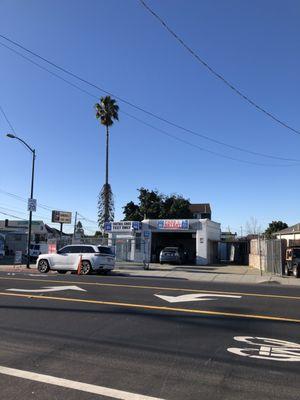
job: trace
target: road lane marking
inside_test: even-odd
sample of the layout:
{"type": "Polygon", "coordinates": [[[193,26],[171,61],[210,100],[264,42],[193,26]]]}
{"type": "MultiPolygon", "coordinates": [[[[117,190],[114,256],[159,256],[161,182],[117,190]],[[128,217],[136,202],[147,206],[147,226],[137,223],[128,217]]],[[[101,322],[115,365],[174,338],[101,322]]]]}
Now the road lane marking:
{"type": "MultiPolygon", "coordinates": [[[[93,282],[89,282],[62,280],[47,279],[47,282],[61,284],[70,283],[84,285],[110,287],[141,289],[161,290],[174,291],[179,291],[197,293],[213,293],[220,294],[237,295],[253,297],[272,298],[284,299],[289,300],[300,300],[300,296],[291,296],[271,294],[252,293],[242,292],[234,292],[213,290],[195,289],[182,288],[168,287],[155,286],[137,285],[119,284],[107,283],[93,282]]],[[[45,280],[23,278],[13,277],[14,278],[0,276],[0,280],[14,280],[36,282],[41,282],[45,283],[45,280]]]]}
{"type": "Polygon", "coordinates": [[[129,308],[133,308],[149,310],[165,311],[180,312],[184,313],[201,315],[214,316],[218,316],[240,318],[254,319],[276,321],[285,322],[300,323],[300,319],[296,319],[276,316],[236,313],[215,311],[170,307],[162,306],[155,306],[131,303],[115,302],[87,299],[70,298],[51,296],[24,294],[14,293],[0,292],[0,296],[5,296],[20,297],[30,299],[55,300],[69,302],[112,306],[129,308]]]}
{"type": "Polygon", "coordinates": [[[229,352],[241,356],[251,358],[267,360],[271,361],[292,362],[300,362],[300,344],[285,341],[271,338],[260,337],[242,336],[235,336],[233,339],[240,342],[246,343],[252,347],[242,348],[237,348],[233,347],[226,350],[229,352]]]}
{"type": "Polygon", "coordinates": [[[0,366],[0,374],[11,376],[38,382],[62,387],[80,391],[104,396],[116,399],[125,400],[164,400],[159,398],[158,398],[129,392],[96,385],[84,383],[80,382],[52,376],[48,375],[40,374],[28,371],[11,368],[0,366]]]}
{"type": "Polygon", "coordinates": [[[74,285],[73,286],[69,285],[70,286],[50,286],[39,289],[21,289],[15,288],[5,289],[6,291],[21,292],[36,293],[53,292],[69,290],[77,291],[81,291],[86,292],[86,290],[74,285]]]}
{"type": "Polygon", "coordinates": [[[204,294],[198,293],[200,294],[191,294],[176,296],[167,296],[155,294],[154,296],[155,296],[164,300],[170,303],[186,302],[197,301],[206,301],[217,300],[217,298],[236,298],[240,299],[242,297],[240,296],[224,295],[208,293],[202,293],[204,294]]]}

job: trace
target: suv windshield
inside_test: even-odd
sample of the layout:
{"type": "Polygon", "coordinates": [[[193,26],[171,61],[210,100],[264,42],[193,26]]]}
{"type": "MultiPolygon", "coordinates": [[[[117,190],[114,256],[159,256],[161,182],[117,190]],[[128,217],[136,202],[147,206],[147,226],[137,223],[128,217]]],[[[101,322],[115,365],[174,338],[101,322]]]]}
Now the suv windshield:
{"type": "Polygon", "coordinates": [[[102,246],[98,246],[98,251],[102,254],[108,254],[112,255],[114,254],[111,248],[102,246]]]}

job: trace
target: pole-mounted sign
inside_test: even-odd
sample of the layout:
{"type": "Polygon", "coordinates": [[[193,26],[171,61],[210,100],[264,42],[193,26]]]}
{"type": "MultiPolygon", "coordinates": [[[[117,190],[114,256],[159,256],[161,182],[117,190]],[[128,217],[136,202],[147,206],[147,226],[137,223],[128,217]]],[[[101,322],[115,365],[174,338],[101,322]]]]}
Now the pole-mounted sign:
{"type": "Polygon", "coordinates": [[[28,201],[28,211],[35,212],[36,212],[37,204],[37,200],[32,198],[29,198],[28,201]]]}

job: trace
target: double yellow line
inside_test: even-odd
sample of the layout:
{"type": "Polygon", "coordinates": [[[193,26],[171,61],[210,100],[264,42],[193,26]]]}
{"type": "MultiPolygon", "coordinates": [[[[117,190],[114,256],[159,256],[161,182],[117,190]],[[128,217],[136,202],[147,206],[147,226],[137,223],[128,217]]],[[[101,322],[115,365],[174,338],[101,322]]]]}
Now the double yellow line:
{"type": "Polygon", "coordinates": [[[0,296],[16,297],[29,299],[52,300],[66,302],[79,303],[101,305],[138,309],[145,310],[165,311],[170,312],[177,312],[189,314],[209,316],[216,316],[236,318],[242,318],[259,320],[296,323],[300,323],[300,319],[287,318],[283,317],[262,315],[237,313],[225,312],[181,308],[161,306],[155,306],[140,304],[117,302],[72,298],[68,298],[52,296],[36,295],[26,294],[12,293],[0,292],[0,296]]]}
{"type": "Polygon", "coordinates": [[[140,285],[120,284],[97,282],[87,282],[66,280],[46,279],[35,279],[12,277],[0,277],[0,281],[3,280],[12,280],[23,281],[48,283],[55,283],[64,285],[69,284],[77,284],[91,286],[116,287],[121,288],[138,289],[175,291],[179,292],[202,293],[218,294],[235,295],[253,297],[257,297],[274,299],[291,300],[300,300],[300,296],[279,295],[273,294],[252,293],[244,292],[237,292],[225,291],[197,289],[182,288],[170,287],[154,286],[140,285]]]}

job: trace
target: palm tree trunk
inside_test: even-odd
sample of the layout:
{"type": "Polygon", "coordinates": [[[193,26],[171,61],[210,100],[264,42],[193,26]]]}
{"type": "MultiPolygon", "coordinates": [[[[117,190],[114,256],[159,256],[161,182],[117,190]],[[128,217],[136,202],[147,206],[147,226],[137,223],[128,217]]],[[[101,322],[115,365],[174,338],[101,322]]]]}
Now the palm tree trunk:
{"type": "Polygon", "coordinates": [[[106,126],[106,162],[105,181],[104,201],[104,221],[107,222],[108,222],[109,218],[109,199],[108,180],[109,158],[109,129],[107,125],[106,126]]]}
{"type": "Polygon", "coordinates": [[[105,183],[107,186],[108,182],[108,170],[109,166],[108,168],[109,160],[109,129],[107,125],[106,126],[106,174],[105,183]]]}

